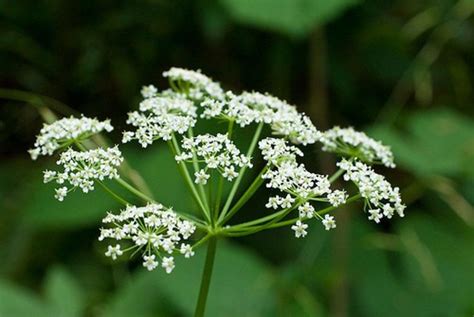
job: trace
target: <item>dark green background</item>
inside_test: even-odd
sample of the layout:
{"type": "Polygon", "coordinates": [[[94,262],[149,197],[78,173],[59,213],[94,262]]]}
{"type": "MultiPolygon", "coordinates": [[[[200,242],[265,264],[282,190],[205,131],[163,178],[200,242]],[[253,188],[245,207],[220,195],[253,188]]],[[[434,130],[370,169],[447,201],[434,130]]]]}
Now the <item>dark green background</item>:
{"type": "MultiPolygon", "coordinates": [[[[87,195],[73,194],[62,203],[53,200],[53,187],[42,184],[41,170],[54,164],[53,158],[31,162],[26,154],[43,122],[37,108],[48,107],[65,116],[71,109],[89,116],[110,117],[116,129],[110,138],[118,142],[128,111],[137,107],[141,85],[152,83],[163,89],[166,85],[160,74],[172,66],[199,69],[222,83],[225,89],[266,91],[297,105],[323,130],[334,125],[352,125],[392,146],[398,167],[395,171],[382,170],[393,184],[399,185],[407,205],[406,217],[377,225],[367,220],[359,204],[337,212],[338,229],[327,233],[320,224],[312,222],[306,239],[295,239],[289,228],[261,233],[247,238],[220,242],[208,306],[208,316],[450,316],[457,317],[474,315],[474,104],[473,100],[474,38],[474,1],[240,0],[167,1],[163,0],[120,1],[0,0],[0,317],[47,316],[187,316],[193,312],[203,260],[202,251],[189,261],[180,261],[173,275],[145,272],[137,261],[111,263],[103,255],[105,245],[97,241],[99,222],[105,211],[120,207],[99,190],[87,195]]],[[[181,209],[194,209],[166,147],[156,145],[144,151],[134,144],[122,148],[136,169],[144,173],[158,199],[181,209]]],[[[330,172],[334,158],[322,155],[316,147],[307,147],[305,162],[312,171],[330,172]]],[[[239,217],[245,218],[266,212],[261,206],[266,194],[262,191],[239,217]]],[[[249,141],[245,130],[236,130],[240,144],[249,141]]]]}

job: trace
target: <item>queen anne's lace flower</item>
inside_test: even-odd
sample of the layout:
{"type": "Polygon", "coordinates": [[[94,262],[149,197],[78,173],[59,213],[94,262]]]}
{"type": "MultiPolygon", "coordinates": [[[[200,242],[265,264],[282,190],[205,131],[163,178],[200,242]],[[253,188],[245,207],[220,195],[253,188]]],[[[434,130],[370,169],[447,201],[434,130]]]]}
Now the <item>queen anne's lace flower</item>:
{"type": "Polygon", "coordinates": [[[240,95],[235,95],[231,92],[227,92],[224,99],[218,100],[207,100],[201,103],[204,110],[201,116],[204,118],[221,118],[233,120],[242,127],[244,127],[252,123],[258,123],[262,122],[270,125],[275,134],[285,136],[292,142],[298,144],[311,144],[316,142],[320,138],[320,133],[313,125],[308,117],[297,111],[295,106],[290,105],[286,102],[268,94],[263,94],[256,92],[245,92],[240,95]]]}
{"type": "Polygon", "coordinates": [[[324,132],[319,140],[323,145],[323,151],[338,153],[345,156],[359,158],[362,162],[382,164],[393,169],[395,166],[392,152],[389,147],[367,136],[365,133],[356,131],[351,127],[347,128],[335,127],[324,132]]]}
{"type": "MultiPolygon", "coordinates": [[[[296,160],[298,156],[303,156],[302,152],[294,146],[289,145],[283,139],[267,138],[259,141],[259,148],[261,149],[263,157],[268,163],[267,170],[262,176],[262,178],[268,180],[267,187],[278,189],[283,192],[288,193],[286,197],[275,196],[270,197],[265,207],[273,209],[293,209],[297,207],[300,220],[313,218],[317,214],[310,201],[314,200],[322,202],[329,202],[332,206],[336,207],[346,202],[347,196],[346,192],[342,190],[337,190],[331,191],[330,186],[330,182],[327,176],[312,173],[307,170],[303,164],[298,164],[296,160]]],[[[318,215],[318,218],[323,219],[323,225],[327,228],[332,228],[335,223],[333,218],[323,218],[318,215]]],[[[298,237],[305,237],[302,232],[298,231],[298,237]]],[[[291,229],[301,228],[302,225],[296,225],[291,229]]]]}
{"type": "Polygon", "coordinates": [[[346,160],[344,159],[336,164],[345,171],[344,180],[353,182],[359,189],[361,196],[365,199],[369,214],[369,220],[374,220],[377,224],[384,216],[389,219],[396,213],[403,218],[405,206],[402,203],[398,187],[392,187],[390,183],[386,181],[385,177],[377,173],[369,166],[357,160],[346,160]]]}
{"type": "Polygon", "coordinates": [[[205,167],[195,173],[195,182],[199,184],[205,184],[210,176],[207,171],[210,169],[215,169],[229,181],[231,181],[238,176],[237,169],[246,166],[250,168],[252,167],[250,159],[243,155],[226,134],[220,134],[214,135],[207,134],[189,138],[183,138],[182,144],[183,152],[175,156],[176,162],[187,161],[191,160],[195,156],[199,163],[204,163],[205,167]]]}
{"type": "Polygon", "coordinates": [[[334,217],[326,214],[322,222],[326,230],[330,230],[331,229],[336,228],[336,223],[334,217]]]}
{"type": "MultiPolygon", "coordinates": [[[[143,148],[151,144],[157,139],[170,140],[173,133],[177,133],[182,134],[195,125],[196,121],[196,108],[192,102],[176,94],[167,96],[154,96],[147,98],[140,103],[139,110],[129,113],[127,123],[137,128],[134,132],[128,131],[124,132],[122,141],[126,143],[136,138],[143,148]]],[[[148,92],[144,93],[148,96],[151,96],[148,92]]]]}
{"type": "Polygon", "coordinates": [[[163,77],[169,78],[171,85],[180,92],[186,94],[190,98],[197,101],[201,100],[205,97],[209,97],[220,100],[224,97],[224,92],[219,84],[200,72],[200,70],[196,71],[189,70],[181,68],[172,67],[170,70],[163,72],[163,77]]]}
{"type": "Polygon", "coordinates": [[[259,142],[259,147],[262,153],[263,158],[271,164],[276,165],[284,161],[296,161],[297,156],[302,157],[303,153],[300,149],[295,146],[288,145],[285,140],[274,138],[265,138],[259,142]]]}
{"type": "Polygon", "coordinates": [[[308,225],[304,223],[303,223],[299,220],[298,220],[295,225],[294,225],[290,228],[295,232],[295,236],[296,238],[305,237],[307,234],[306,228],[307,230],[308,226],[308,225]]]}
{"type": "MultiPolygon", "coordinates": [[[[259,142],[259,147],[262,151],[264,159],[268,161],[268,170],[262,176],[262,178],[268,180],[267,187],[277,189],[297,198],[305,200],[315,197],[318,197],[330,193],[330,183],[327,176],[315,174],[308,171],[303,164],[296,163],[296,156],[301,156],[304,154],[293,146],[288,146],[284,140],[272,138],[268,138],[259,142]]],[[[278,199],[272,199],[272,206],[275,202],[280,206],[284,200],[278,199]]]]}
{"type": "Polygon", "coordinates": [[[56,193],[55,197],[61,202],[68,193],[76,188],[80,188],[85,193],[94,190],[94,180],[102,181],[106,179],[110,179],[119,178],[118,168],[123,160],[120,150],[116,146],[111,148],[105,149],[99,148],[81,152],[76,151],[70,148],[61,154],[57,164],[63,167],[63,172],[52,171],[48,170],[44,171],[44,182],[47,183],[53,181],[60,185],[68,183],[71,187],[69,188],[65,186],[56,189],[56,193]]]}
{"type": "Polygon", "coordinates": [[[155,97],[158,91],[156,87],[152,85],[147,85],[149,86],[143,86],[141,90],[141,93],[144,98],[150,98],[155,97]]]}
{"type": "Polygon", "coordinates": [[[102,223],[110,225],[106,228],[101,228],[101,232],[99,237],[99,241],[106,239],[112,239],[127,246],[125,250],[121,250],[121,245],[109,246],[105,255],[110,257],[114,260],[119,256],[126,252],[134,250],[134,254],[142,250],[143,266],[151,271],[159,265],[158,259],[161,259],[161,265],[167,273],[171,273],[175,266],[172,254],[178,252],[182,254],[187,258],[193,256],[194,252],[189,244],[181,243],[186,240],[195,232],[195,226],[190,222],[182,219],[171,209],[166,208],[160,204],[150,204],[143,207],[128,206],[118,214],[108,213],[102,223]]]}
{"type": "Polygon", "coordinates": [[[348,196],[344,190],[335,190],[330,193],[327,196],[329,202],[332,206],[336,207],[345,203],[348,196]]]}
{"type": "Polygon", "coordinates": [[[51,155],[58,149],[69,145],[75,141],[82,140],[100,132],[105,131],[109,132],[113,130],[109,120],[100,121],[95,118],[88,118],[86,117],[76,118],[72,117],[63,118],[54,122],[51,124],[44,124],[44,125],[36,139],[33,149],[29,150],[29,152],[33,160],[35,160],[41,155],[51,155]]]}

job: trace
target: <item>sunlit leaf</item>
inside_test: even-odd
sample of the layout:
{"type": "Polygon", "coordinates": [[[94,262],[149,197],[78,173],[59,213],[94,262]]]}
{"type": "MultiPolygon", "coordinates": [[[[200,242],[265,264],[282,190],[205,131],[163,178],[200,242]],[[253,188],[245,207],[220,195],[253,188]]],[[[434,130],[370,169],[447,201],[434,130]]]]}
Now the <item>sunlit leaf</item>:
{"type": "Polygon", "coordinates": [[[50,309],[52,312],[52,316],[65,317],[76,317],[83,316],[84,302],[84,295],[78,283],[72,275],[64,269],[59,267],[53,267],[47,276],[44,287],[44,294],[46,302],[50,305],[50,309]]]}
{"type": "Polygon", "coordinates": [[[338,16],[347,8],[357,3],[359,0],[334,0],[330,1],[314,0],[221,0],[222,4],[226,7],[232,17],[237,21],[264,29],[288,34],[294,36],[303,36],[307,35],[318,26],[326,23],[338,16]]]}
{"type": "Polygon", "coordinates": [[[386,144],[390,144],[395,155],[396,162],[418,175],[425,175],[438,174],[448,176],[474,176],[474,166],[472,162],[474,158],[474,121],[448,109],[436,109],[438,110],[424,111],[414,115],[405,123],[406,133],[398,130],[384,126],[377,126],[372,131],[373,136],[379,138],[386,144]]]}

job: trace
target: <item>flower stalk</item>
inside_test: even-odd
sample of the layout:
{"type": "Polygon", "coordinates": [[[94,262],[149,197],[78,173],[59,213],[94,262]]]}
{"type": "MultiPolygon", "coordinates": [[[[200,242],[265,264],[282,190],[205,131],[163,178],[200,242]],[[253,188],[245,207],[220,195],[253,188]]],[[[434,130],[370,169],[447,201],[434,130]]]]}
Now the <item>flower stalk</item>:
{"type": "Polygon", "coordinates": [[[213,236],[209,238],[208,243],[206,257],[202,275],[201,284],[198,298],[197,302],[194,317],[203,317],[205,312],[206,304],[209,291],[212,274],[215,258],[217,243],[217,236],[213,236]]]}

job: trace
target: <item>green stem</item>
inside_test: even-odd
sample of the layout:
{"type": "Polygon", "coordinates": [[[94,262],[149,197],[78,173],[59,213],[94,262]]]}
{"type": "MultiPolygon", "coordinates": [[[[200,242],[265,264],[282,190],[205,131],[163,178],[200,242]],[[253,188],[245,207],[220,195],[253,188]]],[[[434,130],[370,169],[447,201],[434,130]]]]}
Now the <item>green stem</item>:
{"type": "MultiPolygon", "coordinates": [[[[216,224],[219,213],[219,212],[221,204],[223,190],[224,184],[224,180],[223,176],[219,173],[219,179],[217,187],[217,191],[214,209],[214,221],[216,224]]],[[[228,129],[227,134],[229,139],[231,139],[233,132],[234,120],[230,120],[228,125],[228,129]]]]}
{"type": "Polygon", "coordinates": [[[329,182],[332,183],[340,177],[345,171],[341,169],[339,169],[329,178],[329,182]]]}
{"type": "Polygon", "coordinates": [[[302,204],[300,203],[290,208],[285,209],[277,213],[278,215],[275,214],[275,217],[270,221],[262,225],[257,226],[255,227],[245,228],[243,232],[231,233],[227,234],[230,236],[243,236],[253,234],[271,227],[274,224],[283,219],[292,211],[302,204]]]}
{"type": "MultiPolygon", "coordinates": [[[[201,199],[206,208],[210,211],[209,204],[204,188],[203,184],[198,184],[198,188],[201,199]]],[[[192,161],[193,167],[195,172],[197,173],[200,169],[197,157],[195,151],[192,151],[192,156],[193,154],[192,161]]],[[[192,128],[189,128],[188,133],[189,138],[193,138],[194,134],[192,128]]],[[[173,143],[174,142],[176,148],[177,154],[181,154],[177,143],[174,139],[173,143]]]]}
{"type": "Polygon", "coordinates": [[[264,173],[268,170],[268,166],[265,166],[261,171],[247,190],[240,198],[225,217],[224,218],[222,222],[223,224],[230,220],[235,213],[239,211],[242,206],[249,200],[262,184],[264,180],[263,179],[262,177],[264,173]]]}
{"type": "MultiPolygon", "coordinates": [[[[240,224],[241,225],[232,226],[226,229],[225,235],[232,236],[242,236],[252,234],[259,231],[269,229],[281,227],[291,225],[302,219],[299,217],[280,222],[275,222],[281,219],[288,214],[287,210],[283,210],[279,212],[269,216],[252,221],[240,224]],[[258,226],[258,222],[262,222],[264,220],[269,220],[270,217],[272,217],[272,221],[262,226],[258,226]],[[275,216],[278,216],[279,219],[275,221],[275,216]],[[281,216],[283,212],[287,213],[282,217],[281,216]]],[[[339,207],[330,206],[317,212],[319,216],[323,215],[336,209],[339,207]]],[[[359,194],[357,194],[347,199],[345,204],[348,204],[357,200],[362,196],[359,194]]]]}
{"type": "Polygon", "coordinates": [[[98,182],[104,190],[108,193],[116,200],[122,204],[126,206],[131,204],[124,199],[115,193],[102,182],[100,181],[98,181],[98,182]]]}
{"type": "Polygon", "coordinates": [[[124,180],[120,178],[118,178],[114,180],[116,181],[116,182],[129,191],[142,199],[147,202],[151,202],[149,203],[155,202],[153,199],[141,192],[124,180]]]}
{"type": "MultiPolygon", "coordinates": [[[[247,168],[247,166],[243,166],[245,167],[242,167],[236,180],[232,188],[221,213],[218,220],[218,223],[222,223],[229,209],[233,199],[236,193],[240,183],[247,168]]],[[[256,146],[262,130],[263,126],[263,122],[258,125],[247,153],[247,157],[250,159],[256,146]]]]}
{"type": "MultiPolygon", "coordinates": [[[[208,211],[205,206],[201,200],[199,195],[189,174],[189,172],[184,162],[179,162],[178,164],[180,172],[184,179],[193,196],[193,197],[198,204],[207,220],[210,222],[210,216],[208,211]]],[[[173,140],[168,142],[168,143],[174,155],[175,154],[179,154],[179,149],[177,146],[177,142],[175,137],[173,134],[172,139],[173,140]]]]}
{"type": "Polygon", "coordinates": [[[210,284],[214,262],[216,250],[217,238],[213,235],[209,240],[208,245],[207,252],[204,269],[203,271],[200,289],[199,295],[196,307],[194,317],[203,317],[204,315],[210,284]]]}
{"type": "Polygon", "coordinates": [[[287,211],[287,209],[283,209],[275,213],[250,221],[231,226],[223,230],[233,231],[246,230],[262,223],[265,222],[272,220],[287,211]]]}
{"type": "MultiPolygon", "coordinates": [[[[302,220],[299,218],[294,218],[289,220],[273,224],[268,229],[272,228],[276,228],[293,224],[297,222],[298,220],[302,220]]],[[[319,216],[323,215],[338,208],[339,206],[337,207],[331,206],[316,212],[319,216]]],[[[358,195],[353,196],[346,201],[346,204],[353,202],[360,198],[360,194],[356,194],[358,195]]]]}

